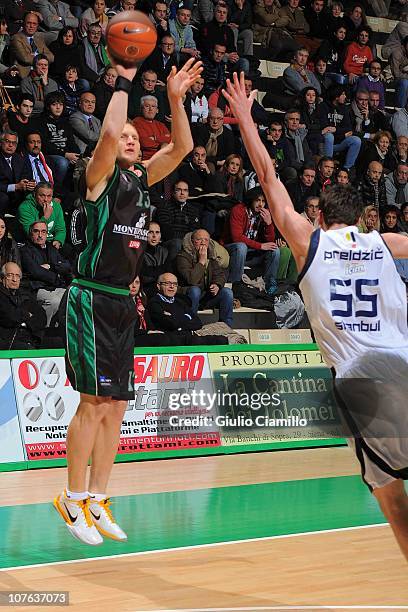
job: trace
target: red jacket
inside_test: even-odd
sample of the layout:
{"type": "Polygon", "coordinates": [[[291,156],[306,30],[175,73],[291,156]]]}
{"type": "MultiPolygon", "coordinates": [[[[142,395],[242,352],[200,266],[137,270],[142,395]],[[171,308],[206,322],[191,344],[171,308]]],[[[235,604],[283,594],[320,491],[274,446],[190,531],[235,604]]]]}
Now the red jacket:
{"type": "Polygon", "coordinates": [[[351,42],[347,48],[345,57],[344,62],[344,69],[347,74],[352,73],[358,75],[362,75],[365,64],[370,63],[373,59],[372,51],[368,45],[363,46],[365,47],[360,47],[357,42],[351,42]]]}
{"type": "Polygon", "coordinates": [[[241,242],[245,243],[250,248],[260,250],[263,242],[273,242],[275,239],[275,229],[273,223],[267,226],[263,220],[260,222],[258,234],[259,241],[253,240],[246,237],[245,233],[249,226],[249,219],[247,211],[247,207],[240,202],[231,209],[229,220],[229,226],[226,227],[226,231],[224,236],[223,243],[226,244],[241,242]]]}

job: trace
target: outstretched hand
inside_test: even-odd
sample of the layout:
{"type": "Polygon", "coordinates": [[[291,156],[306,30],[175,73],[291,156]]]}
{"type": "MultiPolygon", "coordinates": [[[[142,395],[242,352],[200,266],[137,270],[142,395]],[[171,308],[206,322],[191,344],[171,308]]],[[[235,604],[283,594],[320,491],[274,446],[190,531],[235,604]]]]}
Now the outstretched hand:
{"type": "Polygon", "coordinates": [[[174,66],[172,68],[167,80],[167,89],[168,97],[174,97],[172,98],[182,99],[185,95],[187,91],[200,75],[203,69],[201,61],[196,62],[195,58],[190,58],[178,72],[174,66]]]}
{"type": "Polygon", "coordinates": [[[240,121],[247,120],[251,115],[251,108],[254,100],[257,94],[257,90],[252,91],[248,97],[246,94],[245,89],[244,72],[240,72],[239,79],[237,73],[233,73],[233,82],[229,79],[227,79],[227,88],[222,90],[224,96],[235,117],[240,121]]]}

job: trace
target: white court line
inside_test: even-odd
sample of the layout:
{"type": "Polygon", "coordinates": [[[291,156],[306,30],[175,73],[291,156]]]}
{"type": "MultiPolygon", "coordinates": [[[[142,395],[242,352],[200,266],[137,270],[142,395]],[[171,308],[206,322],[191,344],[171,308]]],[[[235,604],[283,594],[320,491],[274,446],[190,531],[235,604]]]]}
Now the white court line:
{"type": "MultiPolygon", "coordinates": [[[[241,544],[299,537],[306,536],[365,529],[388,526],[388,523],[366,525],[306,532],[280,535],[229,541],[225,541],[213,543],[161,549],[122,554],[91,557],[80,559],[42,563],[4,568],[0,568],[0,572],[5,572],[19,570],[61,565],[103,560],[122,558],[162,553],[217,547],[226,545],[241,544]]],[[[187,612],[181,609],[180,612],[187,612]]]]}
{"type": "Polygon", "coordinates": [[[330,605],[324,606],[319,605],[309,606],[284,606],[263,606],[216,608],[187,608],[152,610],[140,610],[137,612],[258,612],[262,611],[267,612],[273,611],[302,610],[356,610],[408,610],[408,606],[380,606],[364,605],[334,606],[330,605]]]}

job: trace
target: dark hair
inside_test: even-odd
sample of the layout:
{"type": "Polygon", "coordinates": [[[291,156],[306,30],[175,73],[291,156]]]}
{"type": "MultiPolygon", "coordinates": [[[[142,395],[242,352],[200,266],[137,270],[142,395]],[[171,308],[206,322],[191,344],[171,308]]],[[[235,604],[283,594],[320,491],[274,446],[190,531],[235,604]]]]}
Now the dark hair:
{"type": "Polygon", "coordinates": [[[18,96],[16,103],[17,106],[20,106],[23,101],[26,100],[30,101],[34,104],[35,102],[33,94],[21,92],[18,96]]]}
{"type": "Polygon", "coordinates": [[[253,202],[261,196],[265,197],[263,191],[261,187],[255,187],[249,190],[248,190],[245,196],[245,202],[246,206],[250,206],[253,202]]]}
{"type": "Polygon", "coordinates": [[[30,131],[30,129],[25,133],[24,138],[24,142],[26,143],[28,142],[28,138],[33,135],[39,135],[42,141],[43,137],[41,133],[38,129],[36,129],[33,127],[30,131]]]}
{"type": "Polygon", "coordinates": [[[316,171],[316,168],[314,164],[312,163],[307,163],[303,165],[300,171],[300,174],[302,174],[307,170],[312,170],[316,171]]]}
{"type": "Polygon", "coordinates": [[[400,209],[401,215],[404,211],[408,206],[408,202],[404,202],[406,203],[402,204],[400,209]]]}
{"type": "Polygon", "coordinates": [[[329,102],[333,102],[334,100],[342,95],[342,93],[346,93],[346,87],[343,85],[337,84],[333,84],[327,89],[326,98],[329,102]]]}
{"type": "Polygon", "coordinates": [[[369,42],[372,36],[372,30],[369,26],[365,25],[361,25],[357,30],[356,33],[357,39],[361,33],[361,32],[365,32],[368,34],[369,40],[369,42]]]}
{"type": "Polygon", "coordinates": [[[37,66],[38,62],[42,60],[46,60],[48,64],[50,63],[48,57],[44,54],[39,53],[39,54],[35,56],[32,62],[33,68],[34,68],[37,66]]]}
{"type": "Polygon", "coordinates": [[[48,113],[50,110],[50,106],[56,102],[59,102],[63,104],[65,110],[65,97],[63,93],[59,91],[55,91],[48,93],[45,98],[44,107],[45,105],[45,109],[48,113]]]}
{"type": "Polygon", "coordinates": [[[66,46],[63,41],[63,38],[67,32],[72,32],[73,36],[73,41],[72,45],[68,45],[68,47],[71,47],[77,44],[77,36],[75,28],[71,26],[65,26],[59,31],[57,39],[58,44],[66,46]]]}
{"type": "Polygon", "coordinates": [[[332,157],[328,156],[324,156],[319,159],[318,166],[319,170],[321,167],[323,162],[328,161],[334,161],[332,157]]]}
{"type": "Polygon", "coordinates": [[[355,225],[358,221],[364,209],[364,204],[359,193],[354,188],[349,185],[344,185],[336,184],[326,189],[320,196],[320,206],[325,224],[329,227],[336,223],[350,225],[355,225]]]}

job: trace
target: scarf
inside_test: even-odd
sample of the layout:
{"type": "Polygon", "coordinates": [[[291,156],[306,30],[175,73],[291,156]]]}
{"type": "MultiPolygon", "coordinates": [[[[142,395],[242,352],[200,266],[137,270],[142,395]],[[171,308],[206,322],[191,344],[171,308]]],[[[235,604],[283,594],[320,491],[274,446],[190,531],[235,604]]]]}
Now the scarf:
{"type": "Polygon", "coordinates": [[[305,83],[309,83],[309,79],[305,68],[300,66],[297,64],[293,63],[290,67],[298,73],[301,77],[305,83]]]}
{"type": "Polygon", "coordinates": [[[207,155],[207,157],[216,157],[216,156],[218,152],[218,138],[223,132],[223,125],[220,129],[215,132],[210,132],[209,137],[209,139],[205,147],[207,155]]]}
{"type": "Polygon", "coordinates": [[[146,330],[147,328],[146,319],[145,321],[144,312],[145,310],[141,297],[138,295],[135,300],[136,308],[139,318],[139,329],[141,329],[146,330]]]}
{"type": "Polygon", "coordinates": [[[168,298],[165,296],[159,293],[158,292],[158,297],[163,301],[170,304],[174,303],[175,299],[175,297],[168,298]]]}
{"type": "Polygon", "coordinates": [[[86,65],[97,74],[100,74],[101,70],[101,66],[98,66],[98,63],[105,67],[110,64],[105,48],[101,43],[96,50],[92,44],[90,44],[88,40],[84,40],[83,43],[85,51],[85,55],[86,65]]]}
{"type": "Polygon", "coordinates": [[[365,119],[362,113],[358,107],[356,102],[357,101],[353,100],[351,107],[356,119],[356,132],[362,132],[363,130],[363,123],[365,119]]]}
{"type": "Polygon", "coordinates": [[[404,204],[406,200],[405,195],[405,191],[406,183],[402,184],[397,182],[396,178],[394,173],[394,178],[396,189],[395,203],[398,205],[399,209],[403,203],[404,204]]]}
{"type": "Polygon", "coordinates": [[[294,132],[286,132],[286,135],[294,142],[296,153],[297,160],[302,163],[304,162],[304,158],[303,141],[301,137],[299,129],[294,132]]]}
{"type": "Polygon", "coordinates": [[[179,23],[179,22],[176,18],[175,23],[175,27],[178,35],[179,41],[178,39],[179,47],[180,49],[185,47],[184,40],[185,42],[185,26],[179,23]]]}
{"type": "Polygon", "coordinates": [[[35,99],[39,101],[44,101],[44,88],[43,83],[41,77],[37,75],[34,71],[31,71],[30,74],[36,93],[34,95],[35,99]]]}
{"type": "Polygon", "coordinates": [[[375,145],[376,147],[377,152],[380,158],[383,160],[385,159],[387,152],[385,152],[385,153],[381,151],[377,145],[375,145]]]}

